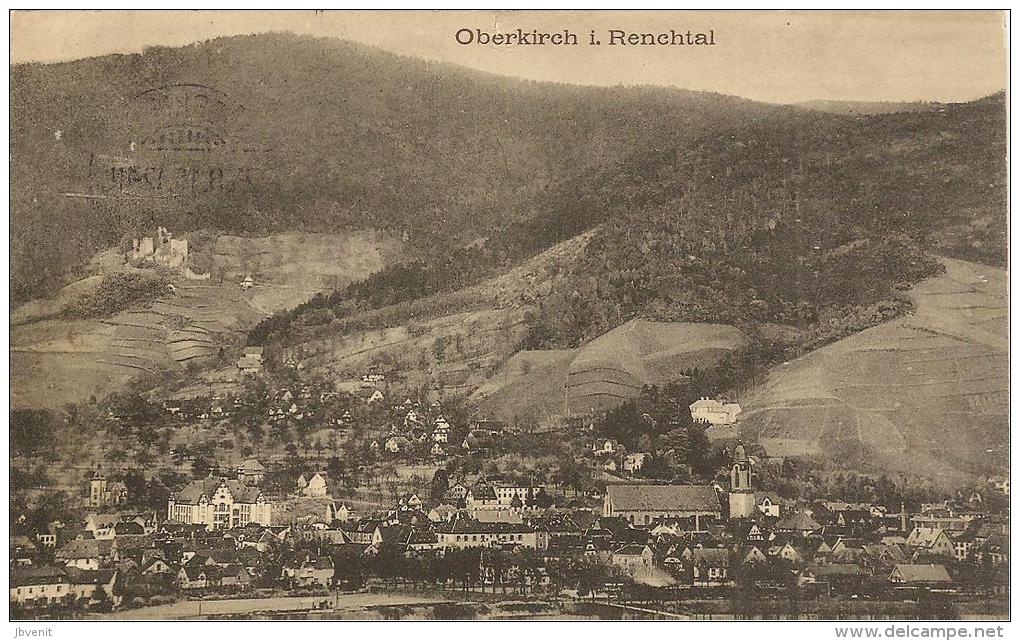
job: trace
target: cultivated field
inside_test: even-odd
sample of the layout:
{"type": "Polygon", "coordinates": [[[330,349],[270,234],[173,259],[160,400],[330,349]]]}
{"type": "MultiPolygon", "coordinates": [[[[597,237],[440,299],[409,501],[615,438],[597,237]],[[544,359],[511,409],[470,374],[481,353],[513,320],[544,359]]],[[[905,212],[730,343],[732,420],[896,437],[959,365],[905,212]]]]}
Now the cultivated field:
{"type": "Polygon", "coordinates": [[[920,283],[909,293],[916,305],[916,313],[873,327],[776,368],[764,385],[746,398],[740,421],[745,432],[776,443],[780,449],[793,453],[799,444],[805,451],[826,451],[835,440],[847,439],[863,441],[877,457],[875,462],[893,471],[919,474],[949,483],[969,476],[1001,472],[1008,463],[1008,343],[1005,271],[947,258],[945,274],[920,283]]]}
{"type": "Polygon", "coordinates": [[[79,296],[95,288],[103,274],[131,269],[122,263],[115,265],[116,252],[103,252],[95,261],[99,273],[67,286],[51,301],[33,301],[13,312],[11,362],[13,407],[56,407],[109,393],[140,377],[183,368],[191,363],[212,365],[222,346],[228,354],[243,338],[243,333],[270,312],[296,305],[317,293],[367,276],[394,258],[398,243],[382,235],[369,232],[350,235],[324,234],[286,234],[264,238],[220,237],[215,244],[213,279],[201,281],[179,279],[174,284],[175,290],[136,305],[127,310],[102,319],[76,320],[58,315],[79,296]],[[251,290],[243,291],[239,282],[250,273],[257,282],[251,290]]]}
{"type": "Polygon", "coordinates": [[[619,326],[577,349],[528,351],[517,354],[473,394],[472,398],[494,415],[505,420],[527,417],[543,424],[555,422],[556,417],[612,407],[638,395],[645,384],[662,384],[679,377],[682,371],[689,368],[703,368],[718,362],[723,355],[741,345],[746,339],[735,327],[713,324],[654,322],[636,319],[619,326]]]}

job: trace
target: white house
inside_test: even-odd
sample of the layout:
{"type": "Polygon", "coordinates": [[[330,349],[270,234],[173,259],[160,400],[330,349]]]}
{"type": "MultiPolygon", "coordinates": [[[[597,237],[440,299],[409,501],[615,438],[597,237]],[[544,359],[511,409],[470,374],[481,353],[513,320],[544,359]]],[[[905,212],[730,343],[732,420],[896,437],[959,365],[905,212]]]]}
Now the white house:
{"type": "Polygon", "coordinates": [[[707,423],[713,425],[722,425],[731,424],[735,422],[737,416],[741,411],[740,405],[735,403],[723,403],[714,399],[702,398],[690,405],[690,410],[692,418],[695,422],[707,423]]]}
{"type": "Polygon", "coordinates": [[[623,460],[623,467],[624,471],[632,473],[641,470],[649,454],[642,452],[638,452],[627,455],[623,460]]]}
{"type": "Polygon", "coordinates": [[[328,476],[323,473],[317,472],[307,481],[307,483],[301,490],[303,495],[310,497],[326,497],[329,493],[328,480],[328,476]]]}

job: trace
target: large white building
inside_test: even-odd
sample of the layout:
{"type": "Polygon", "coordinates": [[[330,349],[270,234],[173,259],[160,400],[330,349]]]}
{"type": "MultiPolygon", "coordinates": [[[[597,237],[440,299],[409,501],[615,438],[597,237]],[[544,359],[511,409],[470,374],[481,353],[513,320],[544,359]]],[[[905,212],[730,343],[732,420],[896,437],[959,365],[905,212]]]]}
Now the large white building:
{"type": "Polygon", "coordinates": [[[692,419],[696,422],[708,423],[712,425],[725,425],[735,423],[736,417],[741,411],[740,405],[735,403],[724,403],[713,399],[703,398],[691,404],[689,408],[691,413],[692,419]]]}
{"type": "Polygon", "coordinates": [[[226,529],[243,526],[252,522],[267,526],[271,525],[271,505],[257,487],[249,487],[239,481],[210,477],[202,480],[193,482],[171,497],[168,503],[168,520],[181,523],[205,525],[209,529],[226,529]]]}
{"type": "Polygon", "coordinates": [[[519,507],[529,505],[534,498],[544,492],[544,486],[523,484],[500,481],[489,482],[481,479],[469,489],[465,499],[466,507],[471,510],[486,509],[503,509],[515,507],[515,500],[520,503],[519,507]]]}

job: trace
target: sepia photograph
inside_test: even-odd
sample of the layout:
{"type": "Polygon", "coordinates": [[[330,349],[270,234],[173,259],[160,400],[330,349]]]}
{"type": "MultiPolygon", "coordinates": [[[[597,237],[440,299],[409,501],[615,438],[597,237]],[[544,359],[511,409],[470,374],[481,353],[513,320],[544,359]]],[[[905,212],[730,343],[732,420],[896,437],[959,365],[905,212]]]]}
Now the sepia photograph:
{"type": "Polygon", "coordinates": [[[485,633],[524,621],[676,621],[720,631],[747,620],[800,629],[828,621],[820,637],[1001,637],[1010,619],[1009,10],[742,10],[138,10],[9,11],[9,636],[54,636],[52,624],[73,621],[75,635],[123,634],[139,622],[220,622],[216,633],[249,621],[477,621],[485,633]]]}

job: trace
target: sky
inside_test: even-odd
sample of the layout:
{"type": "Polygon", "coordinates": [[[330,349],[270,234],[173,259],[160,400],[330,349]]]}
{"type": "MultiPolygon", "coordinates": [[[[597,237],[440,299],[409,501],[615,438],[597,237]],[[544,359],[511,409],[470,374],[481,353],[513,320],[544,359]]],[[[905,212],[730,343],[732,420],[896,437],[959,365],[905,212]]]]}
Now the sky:
{"type": "Polygon", "coordinates": [[[1007,17],[1003,12],[833,11],[335,11],[17,11],[10,20],[11,63],[64,61],[113,53],[135,53],[151,45],[180,46],[221,36],[279,31],[353,40],[401,54],[453,63],[493,73],[537,80],[592,85],[662,85],[724,93],[768,102],[789,103],[813,100],[911,101],[961,102],[1003,90],[1007,84],[1007,17]],[[454,34],[461,28],[506,32],[521,29],[553,32],[568,29],[578,34],[582,44],[574,47],[458,45],[454,34]],[[716,44],[711,47],[675,46],[586,46],[589,30],[596,29],[604,41],[607,29],[658,33],[672,29],[683,32],[714,30],[716,44]]]}

